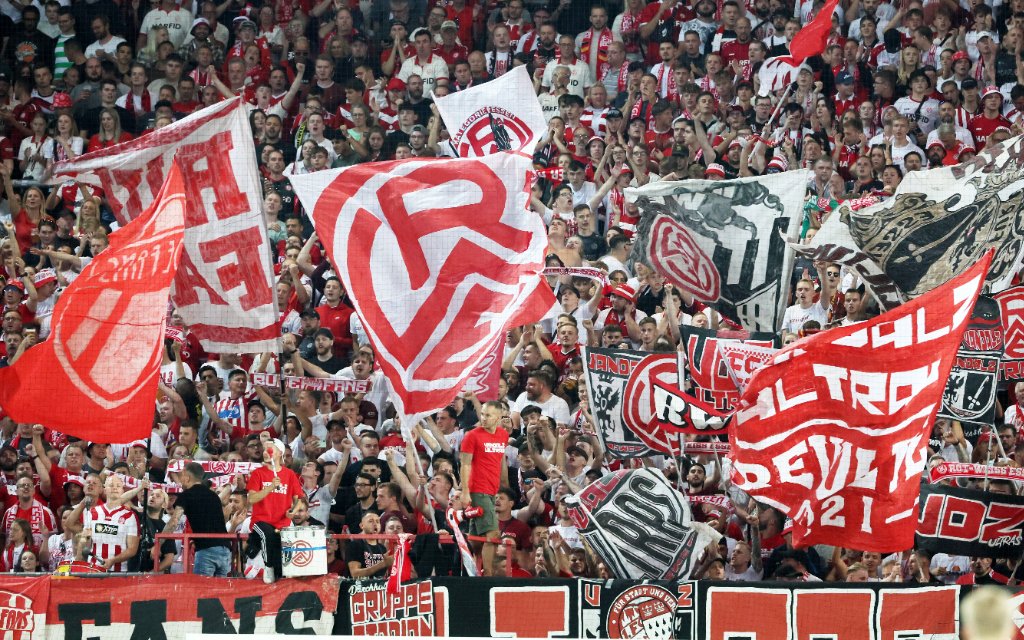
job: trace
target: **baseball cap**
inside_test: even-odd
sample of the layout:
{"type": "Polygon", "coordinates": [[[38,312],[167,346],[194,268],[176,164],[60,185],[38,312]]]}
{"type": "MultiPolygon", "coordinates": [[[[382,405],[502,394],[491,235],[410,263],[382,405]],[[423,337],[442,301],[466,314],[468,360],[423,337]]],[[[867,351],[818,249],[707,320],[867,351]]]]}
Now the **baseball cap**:
{"type": "Polygon", "coordinates": [[[839,73],[836,77],[836,84],[853,84],[854,80],[853,76],[848,72],[844,71],[839,73]]]}
{"type": "Polygon", "coordinates": [[[605,114],[605,119],[611,119],[616,118],[621,119],[623,116],[622,112],[618,109],[612,108],[605,114]]]}
{"type": "Polygon", "coordinates": [[[415,38],[421,33],[425,33],[430,35],[429,30],[423,27],[418,28],[413,30],[409,35],[408,39],[410,43],[414,42],[415,38]]]}
{"type": "Polygon", "coordinates": [[[422,126],[424,125],[414,125],[410,130],[410,132],[420,132],[424,134],[425,136],[428,133],[426,127],[422,126]]]}
{"type": "Polygon", "coordinates": [[[190,33],[194,36],[195,29],[199,26],[204,25],[208,27],[210,26],[209,21],[205,18],[200,16],[195,19],[192,24],[190,28],[190,33]]]}
{"type": "Polygon", "coordinates": [[[84,481],[81,477],[77,476],[69,476],[62,485],[66,488],[70,484],[78,485],[84,489],[84,481]]]}
{"type": "Polygon", "coordinates": [[[989,31],[983,31],[978,34],[977,41],[979,41],[984,38],[988,38],[994,41],[994,42],[999,41],[995,34],[989,31]]]}
{"type": "Polygon", "coordinates": [[[285,450],[284,445],[280,439],[276,439],[271,439],[267,441],[269,445],[273,446],[276,449],[284,456],[285,450]]]}
{"type": "Polygon", "coordinates": [[[951,59],[952,62],[955,63],[960,60],[970,60],[969,54],[965,51],[961,50],[954,53],[951,59]]]}
{"type": "Polygon", "coordinates": [[[979,86],[977,80],[973,78],[966,78],[961,83],[961,90],[977,89],[979,86]]]}
{"type": "Polygon", "coordinates": [[[935,147],[945,149],[945,148],[943,144],[940,140],[935,140],[933,141],[927,145],[927,149],[931,149],[935,147]]]}
{"type": "Polygon", "coordinates": [[[625,284],[623,284],[613,288],[610,292],[609,295],[617,296],[625,299],[631,302],[635,302],[636,296],[636,292],[634,288],[625,284]]]}
{"type": "Polygon", "coordinates": [[[449,29],[458,30],[458,25],[454,21],[450,20],[445,20],[447,21],[442,22],[440,29],[443,30],[449,29]]]}
{"type": "Polygon", "coordinates": [[[386,88],[389,90],[400,91],[405,90],[406,86],[405,82],[396,77],[392,77],[389,81],[386,88]]]}
{"type": "Polygon", "coordinates": [[[1002,95],[999,90],[997,86],[987,86],[983,91],[981,96],[983,100],[984,99],[991,95],[998,95],[1002,100],[1002,95]]]}
{"type": "Polygon", "coordinates": [[[321,327],[315,332],[314,337],[319,337],[324,336],[330,338],[331,340],[335,339],[331,330],[325,327],[321,327]]]}
{"type": "Polygon", "coordinates": [[[793,519],[787,518],[781,532],[784,535],[788,533],[792,533],[793,525],[793,519]]]}
{"type": "Polygon", "coordinates": [[[316,310],[312,309],[306,309],[299,314],[301,318],[315,318],[320,319],[320,314],[316,310]]]}
{"type": "Polygon", "coordinates": [[[7,291],[9,289],[13,289],[17,290],[22,293],[24,293],[25,288],[23,283],[19,280],[11,280],[3,287],[3,291],[7,291]]]}
{"type": "Polygon", "coordinates": [[[250,28],[256,31],[257,27],[256,23],[249,19],[244,17],[239,17],[234,20],[236,30],[240,30],[246,28],[250,28]]]}

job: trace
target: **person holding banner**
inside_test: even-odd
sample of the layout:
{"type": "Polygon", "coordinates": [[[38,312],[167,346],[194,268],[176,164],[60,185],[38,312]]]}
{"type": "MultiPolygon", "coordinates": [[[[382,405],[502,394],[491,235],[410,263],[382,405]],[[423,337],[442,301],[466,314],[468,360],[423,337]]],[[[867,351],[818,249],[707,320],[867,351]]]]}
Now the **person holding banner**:
{"type": "MultiPolygon", "coordinates": [[[[199,463],[191,462],[187,464],[179,479],[184,490],[177,496],[171,516],[164,529],[166,531],[174,531],[183,516],[186,520],[192,533],[225,533],[227,526],[220,498],[217,494],[203,483],[205,472],[199,463]]],[[[196,549],[192,571],[197,575],[223,577],[229,574],[231,567],[230,541],[226,539],[210,539],[198,538],[194,541],[196,549]]]]}
{"type": "Polygon", "coordinates": [[[281,574],[282,564],[280,529],[292,525],[288,515],[297,500],[305,496],[300,479],[292,470],[281,465],[286,448],[279,439],[270,439],[265,446],[263,458],[264,466],[254,470],[247,481],[248,499],[252,509],[252,535],[249,540],[248,549],[249,559],[261,555],[266,567],[263,580],[270,585],[281,574]]]}

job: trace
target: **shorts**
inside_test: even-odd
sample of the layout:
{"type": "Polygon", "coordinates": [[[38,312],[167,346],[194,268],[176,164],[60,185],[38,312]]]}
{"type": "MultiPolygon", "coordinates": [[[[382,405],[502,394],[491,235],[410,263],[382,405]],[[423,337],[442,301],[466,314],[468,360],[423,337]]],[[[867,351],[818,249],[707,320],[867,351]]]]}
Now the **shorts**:
{"type": "Polygon", "coordinates": [[[495,512],[495,496],[481,493],[472,493],[471,496],[473,506],[479,507],[484,510],[481,516],[469,520],[469,531],[470,535],[482,536],[494,531],[498,531],[499,528],[495,512]]]}

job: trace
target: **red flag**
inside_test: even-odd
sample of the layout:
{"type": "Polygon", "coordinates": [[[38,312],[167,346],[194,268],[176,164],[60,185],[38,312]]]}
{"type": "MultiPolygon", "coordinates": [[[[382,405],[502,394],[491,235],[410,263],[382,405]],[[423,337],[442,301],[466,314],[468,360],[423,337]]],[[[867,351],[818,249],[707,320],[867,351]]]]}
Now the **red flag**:
{"type": "Polygon", "coordinates": [[[529,158],[503,153],[476,158],[413,160],[364,164],[338,170],[317,172],[291,177],[292,186],[310,215],[363,325],[393,392],[392,397],[400,415],[412,417],[447,407],[508,327],[537,321],[553,306],[554,296],[541,276],[547,240],[542,220],[527,209],[529,158]]]}
{"type": "Polygon", "coordinates": [[[797,66],[806,59],[820,54],[825,50],[829,33],[832,28],[832,16],[838,4],[838,0],[828,0],[811,22],[797,32],[790,44],[790,53],[797,66]]]}
{"type": "Polygon", "coordinates": [[[66,434],[93,441],[119,443],[150,437],[170,287],[179,263],[183,243],[185,199],[183,181],[175,163],[154,203],[140,216],[111,235],[109,248],[94,258],[64,292],[54,309],[50,339],[28,349],[14,365],[0,370],[0,404],[17,422],[40,423],[66,434]]]}
{"type": "Polygon", "coordinates": [[[872,320],[819,333],[779,351],[766,367],[757,371],[741,397],[730,438],[734,464],[732,478],[737,487],[788,514],[794,521],[794,545],[827,544],[872,551],[912,548],[918,516],[919,481],[927,459],[927,443],[960,342],[991,261],[991,252],[971,269],[938,288],[872,320]]]}

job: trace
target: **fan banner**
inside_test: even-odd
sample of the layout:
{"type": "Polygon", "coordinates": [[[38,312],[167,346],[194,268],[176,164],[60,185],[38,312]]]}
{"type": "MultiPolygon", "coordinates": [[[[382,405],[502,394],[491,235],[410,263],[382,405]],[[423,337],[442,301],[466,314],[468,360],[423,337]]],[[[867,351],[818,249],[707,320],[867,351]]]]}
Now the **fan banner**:
{"type": "Polygon", "coordinates": [[[690,180],[653,182],[640,188],[626,189],[626,197],[637,205],[641,215],[630,259],[646,263],[667,280],[752,331],[776,331],[781,322],[787,300],[788,275],[792,272],[793,252],[786,243],[797,238],[803,217],[803,197],[811,173],[804,169],[765,176],[725,181],[690,180]]]}
{"type": "Polygon", "coordinates": [[[1024,380],[1024,286],[1016,286],[992,295],[999,304],[1003,332],[1004,348],[1000,365],[1000,376],[1002,380],[1011,381],[1017,381],[1024,380]]]}
{"type": "Polygon", "coordinates": [[[532,158],[537,143],[547,131],[546,121],[526,66],[518,66],[498,78],[462,91],[454,92],[442,97],[434,97],[437,109],[450,135],[449,145],[456,156],[464,158],[485,156],[501,152],[512,152],[532,158]]]}
{"type": "MultiPolygon", "coordinates": [[[[320,378],[293,376],[284,376],[283,382],[285,389],[303,389],[355,395],[361,393],[365,394],[371,390],[371,380],[320,378]]],[[[280,388],[282,384],[281,378],[278,374],[266,373],[255,373],[251,375],[252,384],[263,387],[280,388]]]]}
{"type": "Polygon", "coordinates": [[[688,500],[669,483],[658,469],[644,468],[609,473],[566,500],[569,516],[585,541],[606,564],[616,578],[682,580],[689,577],[708,545],[719,541],[722,535],[704,523],[694,522],[688,500]]]}
{"type": "MultiPolygon", "coordinates": [[[[731,412],[738,401],[740,393],[736,377],[730,366],[732,362],[725,358],[720,348],[722,344],[732,344],[738,347],[773,348],[776,343],[776,335],[772,333],[753,333],[718,331],[684,325],[680,325],[680,333],[685,349],[687,361],[687,372],[693,385],[693,392],[696,397],[706,404],[723,413],[731,412]]],[[[754,364],[743,364],[752,368],[754,364]]]]}
{"type": "Polygon", "coordinates": [[[501,376],[501,367],[506,339],[504,331],[498,337],[494,345],[477,367],[472,371],[462,391],[466,393],[473,393],[478,401],[482,403],[499,399],[500,394],[499,387],[501,376]]]}
{"type": "Polygon", "coordinates": [[[929,550],[932,554],[941,553],[973,557],[1004,558],[1019,558],[1024,548],[1024,497],[1013,495],[941,485],[927,484],[921,487],[920,510],[914,548],[929,550]]]}
{"type": "Polygon", "coordinates": [[[994,424],[1000,358],[1004,349],[1002,324],[1000,318],[1000,307],[997,301],[988,296],[979,296],[966,329],[943,395],[943,405],[938,416],[958,421],[962,424],[965,435],[972,443],[976,442],[984,426],[994,424]]]}
{"type": "Polygon", "coordinates": [[[754,372],[762,368],[771,358],[778,349],[746,342],[730,341],[724,340],[720,341],[716,340],[720,358],[727,364],[727,370],[737,389],[741,392],[747,385],[754,372]]]}
{"type": "Polygon", "coordinates": [[[898,288],[898,295],[885,288],[882,298],[902,295],[913,298],[933,289],[969,269],[990,249],[996,250],[986,281],[991,291],[1001,291],[1008,288],[1024,263],[1024,230],[1019,213],[1024,204],[1024,137],[1019,136],[985,148],[971,161],[957,165],[907,173],[892,197],[876,205],[855,211],[843,204],[832,214],[812,241],[800,251],[813,259],[827,260],[826,251],[816,251],[820,246],[833,244],[837,262],[856,269],[879,297],[877,272],[881,271],[898,288]],[[836,225],[846,226],[846,232],[826,232],[836,225]],[[841,246],[846,256],[838,255],[841,246]]]}
{"type": "Polygon", "coordinates": [[[793,544],[798,547],[823,543],[880,552],[912,547],[921,477],[927,458],[926,444],[942,401],[943,391],[992,256],[988,253],[976,265],[948,283],[896,309],[868,321],[815,334],[781,349],[767,366],[756,372],[742,395],[730,433],[733,460],[732,481],[736,487],[787,514],[793,521],[793,544]]]}
{"type": "Polygon", "coordinates": [[[140,215],[154,201],[175,159],[180,166],[187,196],[184,253],[174,282],[173,303],[206,352],[252,353],[278,350],[280,331],[276,306],[271,250],[262,209],[263,186],[257,165],[252,134],[245,105],[239,98],[222,102],[133,140],[56,164],[53,181],[57,183],[73,180],[101,188],[121,226],[140,215]]]}
{"type": "Polygon", "coordinates": [[[930,470],[928,478],[929,482],[936,483],[946,479],[955,478],[969,478],[1011,480],[1024,482],[1024,469],[1014,467],[986,465],[974,463],[964,463],[942,462],[930,470]]]}
{"type": "Polygon", "coordinates": [[[554,295],[541,276],[547,241],[542,219],[526,209],[530,186],[526,181],[531,160],[514,154],[498,154],[479,158],[444,160],[409,160],[373,163],[291,177],[292,183],[348,293],[393,391],[392,397],[400,415],[410,417],[439,410],[449,404],[494,347],[505,328],[539,321],[554,304],[554,295]]]}
{"type": "Polygon", "coordinates": [[[605,451],[615,458],[637,458],[659,453],[676,457],[684,455],[685,435],[720,435],[726,433],[722,423],[726,415],[682,390],[680,385],[682,365],[678,353],[651,354],[625,349],[585,348],[583,359],[591,410],[598,436],[605,451]]]}
{"type": "Polygon", "coordinates": [[[608,285],[607,273],[600,269],[588,267],[546,267],[542,273],[545,276],[557,276],[580,277],[586,278],[597,281],[604,286],[608,285]]]}
{"type": "Polygon", "coordinates": [[[61,295],[54,308],[49,339],[29,348],[13,365],[0,370],[0,406],[15,422],[45,424],[49,428],[84,440],[107,443],[127,442],[150,437],[163,349],[169,292],[182,252],[187,194],[177,163],[170,170],[161,192],[144,213],[109,236],[110,246],[95,257],[61,295]]]}

